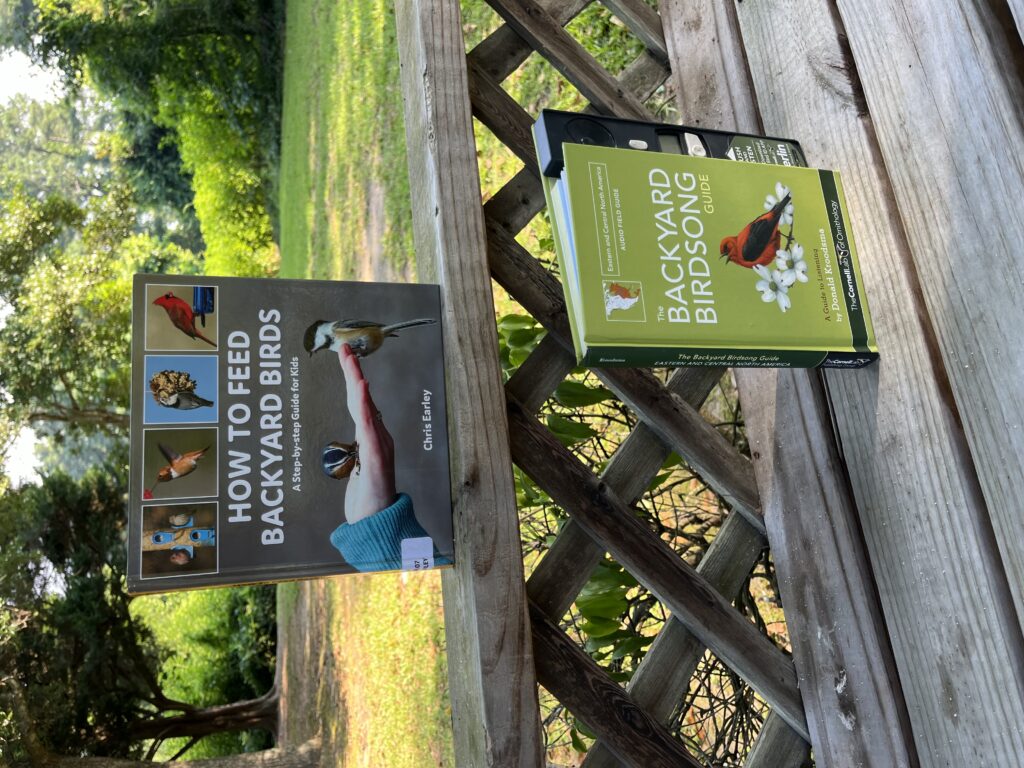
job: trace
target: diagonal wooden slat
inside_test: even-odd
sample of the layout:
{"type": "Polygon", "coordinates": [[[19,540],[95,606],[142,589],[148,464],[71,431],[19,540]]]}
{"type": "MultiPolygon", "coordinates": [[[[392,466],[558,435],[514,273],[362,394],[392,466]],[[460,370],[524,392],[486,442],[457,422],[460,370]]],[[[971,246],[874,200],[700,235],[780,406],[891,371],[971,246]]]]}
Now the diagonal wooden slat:
{"type": "MultiPolygon", "coordinates": [[[[631,679],[628,689],[631,696],[661,723],[669,718],[688,687],[691,679],[705,651],[705,645],[680,622],[672,619],[662,630],[631,679]]],[[[708,583],[728,600],[733,600],[756,563],[766,544],[765,540],[750,527],[742,517],[733,514],[727,518],[696,569],[708,583]]],[[[599,743],[591,749],[584,763],[585,768],[611,768],[620,764],[613,754],[599,743]]]]}
{"type": "MultiPolygon", "coordinates": [[[[623,369],[595,369],[599,378],[668,444],[735,509],[745,516],[758,531],[764,530],[754,478],[749,461],[736,452],[732,445],[688,404],[669,392],[647,370],[623,369]]],[[[535,318],[560,340],[567,349],[571,349],[571,338],[560,284],[520,245],[497,224],[487,220],[488,257],[492,274],[522,305],[535,318]]]]}
{"type": "Polygon", "coordinates": [[[489,4],[520,36],[552,63],[597,109],[606,114],[618,114],[637,119],[650,119],[650,114],[641,102],[624,88],[573,38],[557,22],[536,0],[488,0],[489,4]]]}
{"type": "MultiPolygon", "coordinates": [[[[471,64],[481,67],[493,80],[500,83],[524,62],[534,50],[514,29],[507,24],[503,24],[471,51],[467,56],[471,64]]],[[[538,5],[550,13],[557,24],[564,26],[589,5],[594,0],[538,0],[538,5]]]]}
{"type": "MultiPolygon", "coordinates": [[[[527,586],[529,598],[555,620],[560,619],[588,579],[605,552],[602,546],[592,540],[575,520],[570,519],[563,527],[551,548],[528,579],[527,586]]],[[[642,422],[633,431],[614,454],[601,478],[622,500],[631,505],[637,501],[671,450],[642,422]]],[[[725,372],[720,368],[687,368],[676,371],[666,386],[695,407],[700,406],[725,372]]],[[[563,350],[564,354],[571,360],[572,356],[563,350]]],[[[506,386],[508,392],[515,394],[510,387],[506,386]]]]}
{"type": "Polygon", "coordinates": [[[536,154],[531,129],[534,121],[523,109],[495,80],[490,77],[470,59],[467,59],[469,79],[469,90],[474,116],[486,125],[504,145],[510,149],[530,168],[536,173],[536,154]]]}
{"type": "Polygon", "coordinates": [[[773,711],[765,721],[754,747],[748,754],[743,768],[800,768],[807,763],[810,756],[810,745],[788,726],[782,718],[773,711]]]}
{"type": "Polygon", "coordinates": [[[531,606],[530,613],[536,657],[536,668],[539,682],[608,743],[624,764],[633,768],[678,768],[682,766],[702,767],[660,723],[651,718],[631,701],[625,691],[616,683],[536,606],[531,606]]]}
{"type": "Polygon", "coordinates": [[[508,400],[510,439],[514,461],[542,488],[586,529],[624,567],[645,586],[721,659],[745,679],[801,733],[806,734],[806,723],[792,663],[698,574],[688,566],[621,501],[519,404],[508,400]]]}
{"type": "Polygon", "coordinates": [[[669,57],[660,17],[657,12],[643,0],[601,0],[604,5],[630,29],[656,58],[667,63],[669,57]]]}
{"type": "MultiPolygon", "coordinates": [[[[544,193],[537,176],[536,163],[532,159],[484,205],[488,216],[499,222],[509,233],[516,235],[544,206],[544,193]]],[[[624,89],[635,94],[642,100],[649,99],[671,74],[665,65],[644,52],[625,69],[617,79],[624,89]]],[[[497,80],[485,61],[481,59],[476,70],[478,78],[484,73],[493,80],[497,80]]],[[[488,119],[481,109],[482,121],[488,125],[488,119]]]]}
{"type": "Polygon", "coordinates": [[[506,390],[522,404],[529,412],[535,412],[565,378],[574,366],[573,358],[554,337],[547,334],[505,385],[506,390]]]}

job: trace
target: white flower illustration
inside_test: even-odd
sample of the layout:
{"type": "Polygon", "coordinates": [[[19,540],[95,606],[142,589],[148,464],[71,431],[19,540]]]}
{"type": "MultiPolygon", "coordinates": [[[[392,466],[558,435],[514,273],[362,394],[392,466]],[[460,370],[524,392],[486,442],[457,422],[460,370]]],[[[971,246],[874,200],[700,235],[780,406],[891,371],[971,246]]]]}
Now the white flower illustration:
{"type": "Polygon", "coordinates": [[[788,251],[777,251],[776,266],[782,273],[782,282],[788,286],[798,282],[808,282],[808,266],[805,260],[803,247],[798,243],[794,242],[788,251]],[[780,258],[784,253],[784,258],[780,262],[780,258]]]}
{"type": "Polygon", "coordinates": [[[755,265],[753,269],[761,279],[756,283],[755,287],[761,294],[762,301],[766,303],[774,301],[779,305],[780,310],[784,312],[792,305],[788,295],[788,284],[783,282],[783,274],[779,270],[769,271],[764,265],[755,265]]]}
{"type": "MultiPolygon", "coordinates": [[[[778,181],[775,186],[775,195],[770,194],[766,197],[764,205],[764,210],[771,210],[780,201],[790,194],[790,190],[778,181]]],[[[786,206],[780,217],[779,224],[781,226],[792,224],[793,220],[794,207],[791,200],[786,206]]]]}

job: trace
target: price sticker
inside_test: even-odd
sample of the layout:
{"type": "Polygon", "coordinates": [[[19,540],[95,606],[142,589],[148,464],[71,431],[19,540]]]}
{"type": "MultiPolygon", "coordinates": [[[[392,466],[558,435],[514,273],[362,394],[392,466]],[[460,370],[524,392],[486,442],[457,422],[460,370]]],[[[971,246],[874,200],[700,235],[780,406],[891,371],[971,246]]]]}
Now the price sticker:
{"type": "Polygon", "coordinates": [[[403,570],[425,570],[434,566],[432,537],[423,537],[403,539],[401,543],[402,565],[403,570]]]}

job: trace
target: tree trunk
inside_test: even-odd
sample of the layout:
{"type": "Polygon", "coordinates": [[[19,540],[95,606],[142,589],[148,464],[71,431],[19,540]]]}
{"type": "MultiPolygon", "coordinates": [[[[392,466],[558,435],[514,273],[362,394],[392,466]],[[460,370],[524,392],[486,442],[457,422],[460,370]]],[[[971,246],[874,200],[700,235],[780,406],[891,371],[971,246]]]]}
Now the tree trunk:
{"type": "Polygon", "coordinates": [[[181,737],[200,737],[219,732],[231,732],[257,728],[266,730],[277,737],[279,692],[276,685],[260,698],[200,709],[169,717],[157,717],[137,721],[128,728],[132,741],[181,737]]]}
{"type": "MultiPolygon", "coordinates": [[[[297,747],[276,747],[272,749],[223,757],[191,761],[175,761],[160,763],[161,768],[316,768],[320,765],[321,741],[319,737],[309,740],[297,747]]],[[[148,762],[114,758],[92,757],[61,757],[48,755],[41,763],[36,763],[35,768],[141,768],[154,765],[148,762]]]]}

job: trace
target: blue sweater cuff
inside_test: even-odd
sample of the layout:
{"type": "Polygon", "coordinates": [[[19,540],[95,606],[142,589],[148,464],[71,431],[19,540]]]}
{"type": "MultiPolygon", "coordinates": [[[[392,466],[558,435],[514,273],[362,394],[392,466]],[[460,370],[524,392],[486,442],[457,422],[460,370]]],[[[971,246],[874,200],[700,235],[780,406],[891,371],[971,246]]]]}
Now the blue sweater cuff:
{"type": "Polygon", "coordinates": [[[402,569],[401,543],[404,539],[425,537],[429,535],[415,519],[411,497],[402,492],[391,506],[353,524],[343,523],[330,534],[330,541],[339,551],[347,563],[360,572],[402,569]]]}

